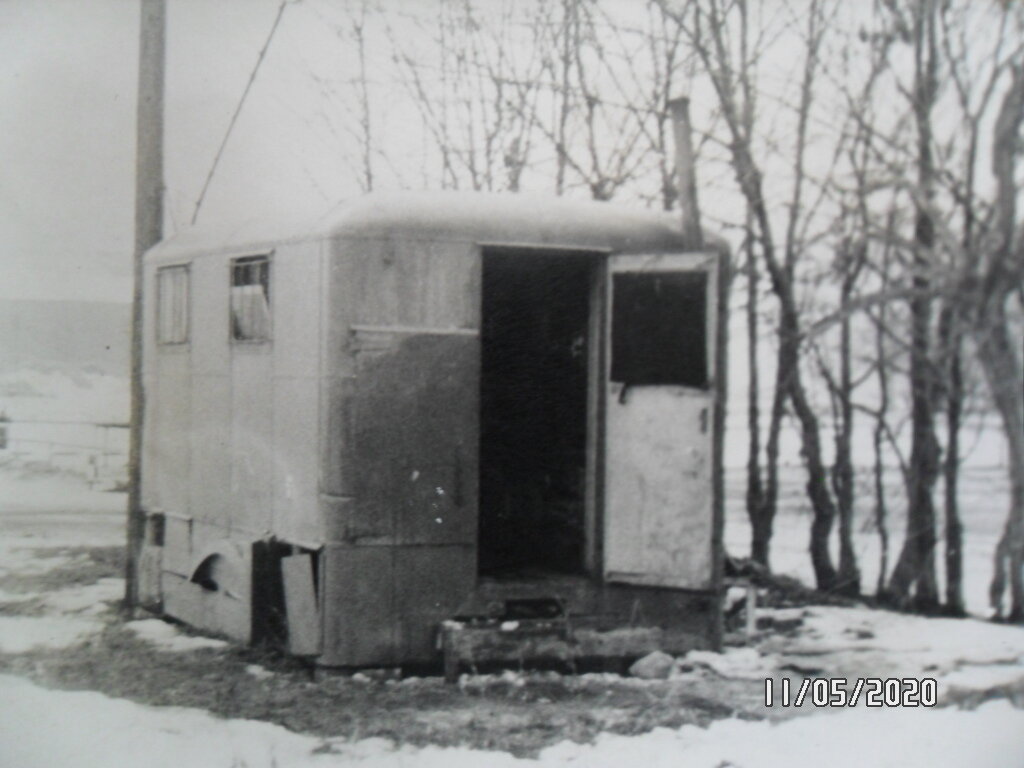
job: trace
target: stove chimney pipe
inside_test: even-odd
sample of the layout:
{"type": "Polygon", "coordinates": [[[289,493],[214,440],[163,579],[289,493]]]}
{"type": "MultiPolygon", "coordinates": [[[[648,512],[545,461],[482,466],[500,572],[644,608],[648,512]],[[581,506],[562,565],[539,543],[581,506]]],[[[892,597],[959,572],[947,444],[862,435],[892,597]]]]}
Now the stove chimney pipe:
{"type": "Polygon", "coordinates": [[[668,102],[672,118],[676,150],[675,159],[676,182],[682,217],[682,230],[687,250],[698,251],[703,249],[704,243],[698,206],[695,167],[689,111],[689,97],[678,97],[668,102]]]}

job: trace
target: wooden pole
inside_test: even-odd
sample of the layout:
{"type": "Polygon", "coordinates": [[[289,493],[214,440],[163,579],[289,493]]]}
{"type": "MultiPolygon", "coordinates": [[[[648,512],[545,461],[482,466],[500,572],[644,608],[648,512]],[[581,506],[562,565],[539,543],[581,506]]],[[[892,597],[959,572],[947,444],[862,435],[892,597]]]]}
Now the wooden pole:
{"type": "Polygon", "coordinates": [[[163,122],[166,10],[165,0],[141,0],[137,120],[134,270],[131,353],[131,399],[129,461],[129,490],[128,505],[125,607],[131,612],[139,603],[139,561],[145,529],[145,516],[141,503],[141,474],[144,397],[142,358],[143,338],[143,254],[161,239],[163,218],[163,122]]]}

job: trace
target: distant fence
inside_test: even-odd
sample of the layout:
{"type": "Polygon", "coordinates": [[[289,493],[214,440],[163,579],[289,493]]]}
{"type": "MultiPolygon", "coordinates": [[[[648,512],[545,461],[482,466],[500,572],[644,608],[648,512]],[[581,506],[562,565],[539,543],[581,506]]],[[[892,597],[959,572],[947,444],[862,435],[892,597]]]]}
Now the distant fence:
{"type": "Polygon", "coordinates": [[[99,422],[21,419],[0,420],[0,462],[24,466],[34,464],[68,472],[81,476],[91,484],[114,485],[126,483],[129,429],[128,422],[99,422]]]}

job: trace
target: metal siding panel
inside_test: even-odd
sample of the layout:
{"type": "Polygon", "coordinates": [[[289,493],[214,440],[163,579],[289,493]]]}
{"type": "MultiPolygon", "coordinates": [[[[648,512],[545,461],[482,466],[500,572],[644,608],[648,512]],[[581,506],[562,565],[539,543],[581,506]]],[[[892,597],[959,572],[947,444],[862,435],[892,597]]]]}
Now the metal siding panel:
{"type": "Polygon", "coordinates": [[[182,347],[158,348],[155,365],[159,384],[152,420],[148,426],[152,432],[154,452],[150,455],[152,472],[155,463],[155,495],[158,506],[166,511],[182,514],[189,513],[189,484],[191,417],[191,388],[190,359],[187,348],[182,347]]]}
{"type": "Polygon", "coordinates": [[[294,378],[274,378],[273,407],[274,432],[273,495],[273,530],[279,537],[300,542],[321,542],[323,533],[318,507],[318,426],[317,379],[312,377],[294,378]]]}
{"type": "Polygon", "coordinates": [[[249,642],[251,635],[252,614],[251,607],[251,546],[241,545],[226,545],[220,549],[222,557],[217,575],[223,588],[209,591],[179,575],[165,571],[162,578],[162,588],[165,612],[199,629],[223,634],[240,642],[249,642]]]}
{"type": "Polygon", "coordinates": [[[162,562],[162,570],[172,572],[187,577],[191,575],[192,557],[192,523],[188,518],[168,516],[165,520],[164,551],[162,562]]]}
{"type": "Polygon", "coordinates": [[[275,376],[305,376],[314,377],[318,374],[319,352],[319,287],[320,277],[316,243],[304,243],[276,249],[271,264],[271,299],[273,307],[273,352],[275,376]]]}
{"type": "Polygon", "coordinates": [[[346,454],[350,445],[347,438],[351,433],[352,403],[350,395],[352,388],[352,379],[335,376],[322,379],[322,414],[321,484],[323,493],[340,496],[349,492],[352,486],[351,475],[354,467],[350,467],[346,454]]]}
{"type": "Polygon", "coordinates": [[[219,523],[226,528],[229,522],[231,470],[231,395],[230,380],[223,376],[204,376],[195,375],[192,380],[193,384],[190,482],[191,488],[191,513],[196,519],[219,523]]]}
{"type": "Polygon", "coordinates": [[[227,258],[195,259],[190,266],[191,282],[191,343],[195,375],[228,377],[230,373],[230,357],[228,347],[229,315],[228,298],[229,262],[227,258]]]}
{"type": "Polygon", "coordinates": [[[393,547],[327,547],[322,560],[324,571],[324,644],[320,664],[327,666],[366,666],[401,663],[396,644],[396,619],[393,583],[393,547]]]}
{"type": "Polygon", "coordinates": [[[478,249],[471,244],[418,240],[350,241],[341,246],[346,252],[339,256],[346,264],[347,276],[344,297],[355,308],[350,322],[369,325],[397,325],[477,328],[479,323],[479,283],[480,277],[478,249]]]}
{"type": "Polygon", "coordinates": [[[321,647],[320,620],[313,579],[312,555],[296,555],[282,558],[281,567],[287,619],[289,646],[289,651],[296,655],[317,655],[321,647]]]}
{"type": "Polygon", "coordinates": [[[275,458],[273,440],[271,355],[266,345],[235,345],[232,354],[232,426],[231,527],[254,533],[270,531],[272,523],[272,478],[275,458]]]}
{"type": "Polygon", "coordinates": [[[344,469],[344,435],[349,416],[346,390],[349,385],[346,377],[350,372],[351,357],[348,351],[348,329],[353,317],[357,298],[351,284],[351,256],[355,249],[363,245],[343,240],[334,240],[320,245],[325,251],[321,270],[323,275],[321,391],[321,462],[320,477],[321,491],[337,496],[345,494],[344,469]]]}

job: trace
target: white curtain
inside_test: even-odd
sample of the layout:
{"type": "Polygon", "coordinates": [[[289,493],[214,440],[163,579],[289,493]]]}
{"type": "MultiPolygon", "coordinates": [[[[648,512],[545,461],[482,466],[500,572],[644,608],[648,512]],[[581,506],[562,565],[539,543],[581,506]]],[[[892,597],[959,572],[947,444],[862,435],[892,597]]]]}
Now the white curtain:
{"type": "Polygon", "coordinates": [[[238,340],[262,340],[270,338],[270,312],[269,303],[264,288],[260,283],[253,285],[240,285],[231,287],[231,307],[234,338],[238,340]]]}

